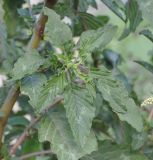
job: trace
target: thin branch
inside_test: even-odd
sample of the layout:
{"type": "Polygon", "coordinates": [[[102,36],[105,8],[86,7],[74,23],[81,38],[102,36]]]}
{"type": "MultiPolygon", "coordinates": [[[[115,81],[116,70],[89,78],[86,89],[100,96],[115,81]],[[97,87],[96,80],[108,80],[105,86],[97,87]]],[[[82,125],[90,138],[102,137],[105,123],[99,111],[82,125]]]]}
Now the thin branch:
{"type": "MultiPolygon", "coordinates": [[[[47,16],[43,14],[43,11],[38,19],[38,21],[37,21],[33,30],[33,34],[28,46],[28,48],[38,48],[39,44],[43,37],[44,30],[46,22],[47,22],[48,18],[47,16]]],[[[56,4],[57,0],[45,0],[44,5],[45,6],[49,8],[51,8],[56,4]]]]}
{"type": "Polygon", "coordinates": [[[45,151],[41,151],[27,154],[20,157],[19,156],[19,160],[24,160],[28,159],[32,157],[41,156],[48,154],[52,154],[52,151],[51,150],[47,150],[45,151]]]}
{"type": "Polygon", "coordinates": [[[1,118],[0,119],[0,150],[2,146],[2,139],[5,127],[9,116],[16,101],[19,95],[19,87],[16,85],[12,87],[9,92],[3,104],[0,109],[0,113],[1,112],[3,113],[3,117],[1,118]]]}
{"type": "Polygon", "coordinates": [[[57,98],[54,102],[43,110],[42,111],[39,116],[35,119],[29,124],[21,135],[18,139],[15,145],[11,148],[10,153],[12,155],[14,155],[19,147],[20,146],[21,146],[24,141],[28,138],[29,134],[29,130],[37,123],[41,120],[41,119],[48,111],[49,110],[57,105],[63,101],[63,98],[57,98]]]}

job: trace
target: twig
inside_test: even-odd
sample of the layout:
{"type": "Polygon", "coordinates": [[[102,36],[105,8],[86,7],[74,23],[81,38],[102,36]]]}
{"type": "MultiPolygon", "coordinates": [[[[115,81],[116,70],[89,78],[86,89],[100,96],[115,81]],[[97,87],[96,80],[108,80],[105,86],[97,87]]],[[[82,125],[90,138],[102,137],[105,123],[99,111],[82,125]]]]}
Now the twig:
{"type": "MultiPolygon", "coordinates": [[[[42,13],[41,14],[33,30],[33,34],[30,42],[29,43],[28,48],[38,48],[40,41],[42,40],[44,31],[45,25],[48,19],[48,17],[42,13]]],[[[51,8],[56,4],[57,0],[45,0],[44,2],[44,6],[49,7],[47,8],[51,8]]]]}
{"type": "Polygon", "coordinates": [[[48,111],[50,109],[57,105],[63,101],[63,98],[59,98],[57,99],[50,105],[43,110],[41,111],[40,115],[29,124],[21,135],[18,139],[15,145],[11,148],[10,153],[12,155],[14,155],[21,144],[28,138],[29,134],[30,133],[28,133],[31,128],[37,123],[40,121],[40,120],[48,111]]]}
{"type": "Polygon", "coordinates": [[[51,154],[53,152],[50,150],[45,150],[47,151],[42,151],[30,153],[22,156],[18,158],[20,159],[18,160],[24,160],[28,159],[32,157],[41,156],[48,154],[51,154]]]}
{"type": "Polygon", "coordinates": [[[16,85],[12,87],[9,92],[1,108],[0,107],[0,112],[4,113],[3,114],[3,116],[4,117],[0,118],[0,148],[1,150],[2,143],[2,139],[4,130],[9,116],[16,101],[19,95],[19,87],[16,85]]]}

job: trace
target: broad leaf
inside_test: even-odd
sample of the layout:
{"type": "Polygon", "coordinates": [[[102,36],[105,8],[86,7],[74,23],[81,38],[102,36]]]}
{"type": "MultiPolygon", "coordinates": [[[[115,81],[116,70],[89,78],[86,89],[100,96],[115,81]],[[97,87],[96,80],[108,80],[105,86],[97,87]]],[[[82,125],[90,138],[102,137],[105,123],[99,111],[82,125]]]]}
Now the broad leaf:
{"type": "Polygon", "coordinates": [[[137,150],[144,146],[145,142],[146,142],[148,137],[147,133],[143,132],[141,133],[136,133],[132,135],[132,145],[131,145],[133,150],[137,150]]]}
{"type": "Polygon", "coordinates": [[[134,61],[137,63],[144,67],[144,68],[153,74],[153,65],[148,63],[149,62],[141,61],[134,61]]]}
{"type": "Polygon", "coordinates": [[[80,159],[83,160],[91,160],[89,159],[94,160],[148,160],[148,158],[143,155],[142,155],[138,153],[132,154],[134,153],[130,153],[130,148],[127,148],[127,146],[118,145],[114,144],[110,144],[112,143],[105,141],[107,142],[100,143],[99,148],[99,150],[94,152],[89,155],[88,155],[80,159]]]}
{"type": "Polygon", "coordinates": [[[54,45],[59,46],[60,46],[69,41],[72,40],[72,34],[70,29],[65,23],[60,20],[60,16],[54,11],[50,9],[46,8],[44,10],[44,14],[48,16],[48,20],[46,25],[45,28],[45,33],[47,40],[48,40],[54,44],[54,45]]]}
{"type": "Polygon", "coordinates": [[[62,75],[52,77],[42,89],[37,102],[37,108],[40,112],[47,107],[48,107],[48,105],[52,104],[57,96],[58,96],[62,93],[64,89],[67,84],[66,77],[64,73],[60,74],[62,75]]]}
{"type": "Polygon", "coordinates": [[[39,97],[40,94],[43,86],[46,82],[47,80],[45,75],[37,73],[38,74],[34,74],[30,76],[26,77],[21,81],[21,85],[20,89],[22,93],[28,96],[29,96],[30,100],[30,104],[35,108],[37,108],[37,105],[39,97]]]}
{"type": "Polygon", "coordinates": [[[68,118],[69,123],[71,127],[71,129],[76,140],[81,146],[84,146],[87,140],[87,138],[90,133],[92,122],[93,119],[95,115],[95,111],[96,109],[93,105],[93,97],[92,97],[90,92],[85,89],[77,88],[70,88],[65,92],[64,93],[64,106],[66,110],[66,114],[68,118]]]}
{"type": "Polygon", "coordinates": [[[78,44],[79,49],[83,52],[83,51],[86,52],[92,52],[97,50],[101,50],[100,51],[111,41],[117,30],[117,27],[116,26],[108,25],[102,28],[97,29],[99,30],[89,30],[85,32],[83,32],[80,38],[80,40],[78,44]]]}
{"type": "Polygon", "coordinates": [[[125,88],[121,82],[115,80],[109,72],[104,68],[102,68],[102,69],[96,72],[92,72],[93,76],[98,79],[97,82],[97,86],[99,90],[102,94],[104,99],[109,102],[110,106],[113,110],[119,117],[122,121],[126,121],[128,123],[139,132],[142,130],[143,126],[142,118],[141,117],[140,112],[133,100],[128,95],[128,93],[125,88]],[[100,75],[101,73],[101,77],[100,75]]]}
{"type": "Polygon", "coordinates": [[[39,138],[40,142],[47,141],[51,142],[51,147],[53,152],[57,154],[58,160],[77,160],[87,154],[89,154],[97,149],[97,143],[94,134],[91,132],[89,136],[86,138],[88,139],[86,144],[81,148],[75,140],[73,136],[68,122],[66,118],[65,111],[61,110],[58,111],[54,112],[53,112],[41,121],[40,125],[40,129],[38,130],[39,134],[39,138]]]}
{"type": "Polygon", "coordinates": [[[34,51],[30,51],[26,53],[21,57],[18,60],[14,65],[13,72],[12,70],[13,74],[12,72],[13,78],[13,80],[17,80],[22,78],[26,76],[27,75],[29,75],[37,71],[42,64],[43,66],[43,64],[45,61],[46,60],[42,58],[37,51],[33,50],[34,51]]]}

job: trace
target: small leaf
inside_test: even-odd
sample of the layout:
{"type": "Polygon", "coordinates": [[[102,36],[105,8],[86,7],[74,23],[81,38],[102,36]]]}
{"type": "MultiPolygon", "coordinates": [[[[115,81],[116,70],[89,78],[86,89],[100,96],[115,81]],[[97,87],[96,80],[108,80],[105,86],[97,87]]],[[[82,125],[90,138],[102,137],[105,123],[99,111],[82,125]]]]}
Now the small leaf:
{"type": "Polygon", "coordinates": [[[128,0],[125,7],[126,11],[125,9],[126,17],[126,26],[129,26],[126,28],[125,26],[125,28],[119,40],[123,40],[122,39],[127,37],[131,32],[135,32],[136,28],[138,27],[142,20],[142,14],[139,8],[139,6],[136,0],[130,0],[129,2],[128,0]]]}
{"type": "Polygon", "coordinates": [[[153,65],[149,64],[148,62],[142,61],[134,61],[137,63],[144,67],[144,68],[153,74],[153,65]]]}
{"type": "Polygon", "coordinates": [[[88,29],[97,29],[104,26],[108,21],[108,17],[104,16],[99,17],[101,18],[93,16],[92,14],[81,12],[79,12],[80,22],[80,23],[84,25],[84,29],[86,27],[88,29]]]}
{"type": "Polygon", "coordinates": [[[93,119],[95,115],[95,112],[96,108],[92,105],[93,103],[93,96],[91,96],[91,93],[85,89],[77,88],[69,88],[68,90],[64,92],[64,106],[66,110],[66,114],[68,118],[69,123],[71,127],[71,129],[76,140],[81,146],[84,146],[87,140],[87,138],[90,133],[92,122],[93,119]]]}
{"type": "Polygon", "coordinates": [[[42,58],[37,51],[33,50],[34,51],[30,51],[26,53],[21,57],[18,60],[14,65],[13,72],[12,70],[13,74],[12,72],[13,78],[13,80],[16,80],[21,79],[27,75],[29,75],[37,71],[41,65],[43,65],[45,61],[46,60],[42,58]]]}
{"type": "Polygon", "coordinates": [[[72,33],[70,29],[65,23],[60,20],[60,16],[54,11],[50,9],[46,8],[44,8],[44,14],[48,16],[48,20],[46,25],[45,28],[45,34],[47,39],[55,45],[58,46],[60,46],[69,41],[72,40],[72,33]]]}
{"type": "Polygon", "coordinates": [[[63,91],[66,85],[67,85],[67,81],[64,73],[60,74],[62,75],[52,77],[42,89],[37,102],[37,110],[41,111],[40,112],[47,107],[48,107],[48,105],[52,104],[56,97],[60,95],[63,91]]]}
{"type": "Polygon", "coordinates": [[[104,4],[114,12],[119,18],[125,22],[126,21],[124,13],[124,5],[122,1],[120,0],[101,0],[104,4]]]}
{"type": "Polygon", "coordinates": [[[30,13],[28,9],[18,8],[20,9],[17,9],[18,14],[22,17],[25,17],[30,18],[31,14],[30,16],[30,13]]]}
{"type": "Polygon", "coordinates": [[[21,116],[16,116],[14,117],[10,117],[8,121],[8,124],[12,126],[16,125],[25,126],[26,127],[29,123],[29,122],[25,117],[21,116]]]}
{"type": "Polygon", "coordinates": [[[134,32],[135,31],[137,27],[140,23],[142,20],[142,15],[137,2],[136,0],[131,0],[133,1],[128,1],[126,4],[126,13],[127,19],[128,19],[130,24],[129,25],[130,30],[134,32]]]}
{"type": "Polygon", "coordinates": [[[153,42],[153,33],[149,30],[144,30],[142,31],[138,34],[143,35],[146,37],[152,42],[153,42]]]}
{"type": "Polygon", "coordinates": [[[94,0],[85,0],[87,1],[83,0],[79,0],[78,11],[85,12],[86,12],[89,6],[90,5],[95,8],[97,9],[97,2],[94,0]]]}
{"type": "Polygon", "coordinates": [[[96,9],[98,9],[97,3],[96,0],[87,0],[90,5],[96,9]]]}
{"type": "Polygon", "coordinates": [[[105,61],[107,66],[112,69],[117,68],[118,64],[121,62],[121,58],[120,54],[119,54],[112,50],[107,49],[105,50],[104,50],[102,54],[103,54],[104,58],[105,61]]]}
{"type": "Polygon", "coordinates": [[[24,0],[14,1],[4,0],[0,0],[3,1],[3,7],[5,12],[4,17],[5,21],[8,31],[9,35],[11,35],[11,36],[15,34],[18,26],[22,25],[23,22],[21,18],[18,16],[17,9],[18,8],[22,7],[22,6],[25,2],[24,0]]]}
{"type": "Polygon", "coordinates": [[[35,108],[37,108],[37,103],[39,102],[37,102],[39,98],[40,93],[43,86],[46,82],[47,80],[45,75],[44,74],[36,73],[38,74],[34,74],[30,76],[26,77],[21,81],[21,85],[20,89],[22,93],[28,96],[29,96],[30,100],[30,104],[35,108]]]}
{"type": "Polygon", "coordinates": [[[100,51],[111,41],[117,30],[117,27],[116,26],[106,25],[105,27],[101,28],[100,28],[97,30],[89,30],[85,32],[83,32],[81,36],[78,44],[78,48],[82,51],[89,52],[93,52],[97,50],[101,50],[100,51]]]}
{"type": "Polygon", "coordinates": [[[75,140],[73,136],[68,122],[66,118],[65,112],[62,108],[61,110],[57,110],[56,112],[52,112],[48,117],[43,118],[42,122],[41,120],[39,131],[38,129],[39,134],[39,138],[40,142],[47,141],[51,142],[51,147],[53,152],[57,154],[58,160],[77,160],[87,154],[89,154],[97,149],[97,143],[94,135],[91,131],[90,135],[88,135],[87,139],[87,143],[81,148],[75,140]]]}

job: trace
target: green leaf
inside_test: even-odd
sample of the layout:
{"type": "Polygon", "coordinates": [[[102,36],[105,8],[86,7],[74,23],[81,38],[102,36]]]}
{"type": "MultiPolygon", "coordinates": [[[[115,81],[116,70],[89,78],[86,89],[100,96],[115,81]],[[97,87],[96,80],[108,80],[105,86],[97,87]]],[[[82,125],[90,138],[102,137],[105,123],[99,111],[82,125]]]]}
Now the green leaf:
{"type": "Polygon", "coordinates": [[[39,134],[39,138],[40,142],[47,141],[51,142],[51,147],[53,152],[57,154],[58,160],[77,160],[87,154],[89,154],[97,149],[97,143],[94,134],[91,132],[89,136],[86,138],[88,139],[86,144],[81,148],[75,140],[73,136],[68,122],[66,118],[65,111],[59,109],[55,112],[50,113],[48,117],[45,118],[41,121],[39,131],[38,129],[39,134]]]}
{"type": "Polygon", "coordinates": [[[41,111],[40,112],[47,107],[48,107],[48,105],[52,104],[56,97],[60,95],[63,91],[65,87],[67,84],[67,82],[66,77],[64,73],[63,73],[58,76],[56,76],[52,77],[42,89],[38,99],[37,106],[37,110],[41,111]]]}
{"type": "Polygon", "coordinates": [[[69,123],[73,134],[77,142],[82,146],[86,143],[88,135],[90,134],[91,127],[93,118],[94,118],[96,109],[93,105],[93,97],[89,91],[85,89],[77,88],[69,88],[68,90],[64,92],[64,107],[66,110],[66,114],[68,118],[69,123]]]}
{"type": "Polygon", "coordinates": [[[137,63],[144,67],[144,68],[153,74],[153,65],[149,64],[148,62],[142,61],[134,61],[137,63]]]}
{"type": "Polygon", "coordinates": [[[50,9],[46,8],[44,8],[44,14],[48,16],[48,20],[47,23],[45,27],[45,33],[47,40],[48,40],[54,44],[54,45],[59,46],[60,46],[69,41],[72,40],[72,33],[70,29],[65,23],[60,20],[60,16],[54,11],[50,9]]]}
{"type": "Polygon", "coordinates": [[[152,42],[153,42],[153,33],[149,30],[144,30],[142,31],[138,34],[143,35],[146,37],[152,42]]]}
{"type": "Polygon", "coordinates": [[[128,1],[126,4],[126,13],[127,19],[128,19],[130,24],[129,25],[130,30],[134,32],[135,31],[137,27],[140,23],[142,19],[142,15],[137,2],[136,0],[131,0],[133,1],[128,1]]]}
{"type": "Polygon", "coordinates": [[[78,48],[83,52],[83,51],[86,52],[93,52],[97,50],[101,50],[100,51],[111,41],[117,30],[117,27],[115,26],[109,25],[104,26],[106,27],[100,28],[97,30],[89,30],[85,32],[83,32],[81,36],[78,44],[78,48]]]}
{"type": "Polygon", "coordinates": [[[124,13],[124,5],[122,1],[120,0],[101,0],[104,4],[114,12],[119,18],[125,22],[126,20],[124,13]]]}
{"type": "Polygon", "coordinates": [[[0,57],[1,61],[7,58],[8,53],[7,52],[7,44],[8,46],[7,41],[7,33],[5,24],[4,19],[4,11],[2,7],[3,5],[3,1],[0,1],[0,57]]]}
{"type": "Polygon", "coordinates": [[[87,0],[87,1],[90,5],[96,9],[98,8],[96,0],[87,0]]]}
{"type": "Polygon", "coordinates": [[[29,123],[29,122],[25,117],[21,116],[13,116],[15,117],[10,117],[8,120],[8,124],[12,126],[17,125],[25,126],[26,127],[29,123]]]}
{"type": "MultiPolygon", "coordinates": [[[[23,155],[35,152],[38,152],[40,150],[41,152],[42,148],[41,142],[40,144],[38,138],[37,134],[32,135],[34,136],[29,136],[27,140],[25,141],[24,142],[22,146],[21,154],[23,155]]],[[[31,158],[33,157],[29,158],[29,160],[35,160],[35,157],[31,158]]]]}
{"type": "Polygon", "coordinates": [[[144,147],[145,142],[146,142],[148,137],[147,133],[143,132],[141,133],[136,133],[132,135],[132,148],[133,150],[137,150],[141,148],[143,145],[144,147]]]}
{"type": "Polygon", "coordinates": [[[104,16],[99,17],[101,18],[93,16],[92,14],[81,12],[79,12],[80,22],[80,23],[84,25],[84,29],[86,27],[88,29],[97,29],[105,25],[108,21],[108,17],[104,16]]]}
{"type": "Polygon", "coordinates": [[[21,0],[17,1],[19,0],[13,1],[7,0],[3,0],[3,7],[5,11],[4,17],[6,25],[7,25],[7,27],[9,35],[11,35],[11,36],[15,34],[16,31],[18,26],[23,24],[20,22],[23,22],[21,18],[20,18],[18,14],[17,9],[18,8],[22,7],[22,4],[26,2],[23,0],[21,0]]]}
{"type": "Polygon", "coordinates": [[[30,76],[24,78],[21,82],[20,89],[22,93],[28,96],[29,96],[30,100],[30,104],[35,108],[37,108],[37,105],[40,93],[44,84],[45,84],[47,80],[45,75],[44,74],[36,73],[38,74],[34,74],[30,76]]]}
{"type": "Polygon", "coordinates": [[[142,12],[142,15],[145,21],[146,19],[149,23],[149,24],[153,25],[152,16],[153,18],[153,8],[152,10],[153,6],[153,1],[151,0],[144,0],[146,1],[142,0],[137,0],[137,1],[142,12]]]}
{"type": "Polygon", "coordinates": [[[57,3],[54,7],[54,11],[62,17],[60,18],[64,18],[65,16],[72,17],[74,16],[74,14],[71,7],[70,8],[69,4],[65,3],[58,2],[60,3],[57,3]]]}
{"type": "Polygon", "coordinates": [[[88,4],[87,0],[86,1],[84,0],[79,0],[78,10],[81,12],[86,12],[88,8],[89,4],[88,4]]]}
{"type": "Polygon", "coordinates": [[[12,70],[13,74],[12,72],[13,78],[13,80],[16,80],[21,79],[27,75],[29,75],[37,71],[41,65],[43,65],[45,61],[46,60],[42,58],[37,51],[33,50],[34,51],[30,51],[26,53],[21,57],[18,60],[14,65],[13,72],[12,70]]]}
{"type": "Polygon", "coordinates": [[[138,153],[135,154],[131,153],[130,154],[130,149],[125,146],[120,145],[112,144],[109,142],[105,141],[104,143],[100,143],[99,148],[99,150],[94,152],[89,155],[88,155],[80,159],[83,160],[91,160],[89,159],[94,160],[148,160],[148,158],[143,155],[142,155],[138,153]]]}
{"type": "Polygon", "coordinates": [[[125,28],[120,38],[120,40],[127,37],[131,32],[135,32],[136,29],[139,25],[142,20],[142,14],[139,8],[139,6],[136,0],[130,0],[132,1],[128,1],[126,4],[126,8],[125,6],[126,10],[125,9],[126,17],[126,27],[128,24],[128,28],[125,28]]]}
{"type": "Polygon", "coordinates": [[[7,86],[0,87],[0,106],[3,104],[6,97],[10,89],[10,86],[9,85],[5,85],[7,86]]]}
{"type": "Polygon", "coordinates": [[[104,68],[103,68],[96,73],[96,72],[92,72],[92,74],[94,73],[94,77],[97,78],[98,78],[97,83],[97,87],[102,94],[104,99],[109,102],[110,106],[113,110],[119,116],[120,120],[125,121],[128,123],[139,132],[142,131],[143,127],[143,123],[142,118],[140,112],[138,108],[134,102],[128,95],[128,93],[122,83],[114,79],[110,73],[104,68]],[[100,76],[101,73],[101,78],[100,76]]]}
{"type": "Polygon", "coordinates": [[[97,4],[95,0],[79,0],[78,11],[85,12],[86,12],[89,6],[90,5],[95,8],[97,9],[97,4]]]}

